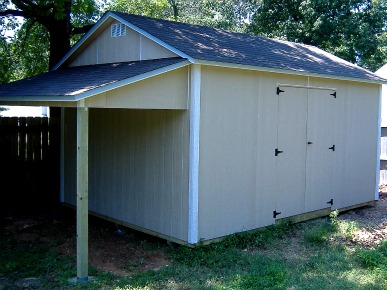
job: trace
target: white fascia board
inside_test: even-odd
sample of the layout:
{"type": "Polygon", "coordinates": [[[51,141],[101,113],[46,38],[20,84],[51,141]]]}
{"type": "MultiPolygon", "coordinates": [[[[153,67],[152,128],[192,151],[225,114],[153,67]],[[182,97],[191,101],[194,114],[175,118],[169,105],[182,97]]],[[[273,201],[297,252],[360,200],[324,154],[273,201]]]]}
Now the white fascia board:
{"type": "Polygon", "coordinates": [[[135,31],[153,41],[183,58],[188,59],[192,64],[194,61],[194,59],[188,55],[181,51],[166,43],[158,38],[143,30],[129,22],[120,17],[113,13],[112,12],[110,16],[116,20],[121,22],[123,23],[135,31]]]}
{"type": "Polygon", "coordinates": [[[108,12],[99,20],[98,20],[90,30],[75,44],[63,58],[51,69],[52,71],[55,70],[61,66],[77,49],[94,33],[107,19],[107,18],[111,17],[112,12],[108,12]]]}
{"type": "Polygon", "coordinates": [[[20,96],[4,97],[0,96],[0,103],[1,101],[8,102],[76,102],[76,100],[75,96],[70,96],[66,95],[66,96],[61,95],[59,96],[54,95],[52,96],[20,96]]]}
{"type": "Polygon", "coordinates": [[[328,79],[339,80],[359,82],[363,83],[380,84],[387,84],[387,80],[384,81],[380,80],[380,81],[364,79],[359,78],[345,77],[335,75],[331,75],[312,73],[304,71],[296,71],[292,70],[280,69],[265,67],[239,64],[235,63],[229,63],[210,61],[197,59],[193,61],[196,64],[221,67],[228,68],[243,69],[247,70],[267,72],[284,74],[293,75],[323,78],[328,79]]]}
{"type": "Polygon", "coordinates": [[[37,102],[41,101],[45,102],[75,102],[80,101],[98,94],[102,93],[130,84],[152,77],[174,70],[192,64],[187,60],[181,62],[168,66],[129,78],[123,80],[99,87],[90,90],[83,93],[71,95],[57,96],[26,96],[0,97],[0,101],[17,101],[21,102],[26,101],[32,101],[37,102]]]}

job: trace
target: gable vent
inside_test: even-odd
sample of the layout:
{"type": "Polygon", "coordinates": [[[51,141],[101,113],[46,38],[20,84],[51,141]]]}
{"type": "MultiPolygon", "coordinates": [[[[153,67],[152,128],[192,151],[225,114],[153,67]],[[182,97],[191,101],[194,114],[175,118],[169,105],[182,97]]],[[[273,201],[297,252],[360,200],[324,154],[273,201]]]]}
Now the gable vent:
{"type": "Polygon", "coordinates": [[[125,36],[126,34],[126,25],[121,23],[116,23],[118,24],[112,24],[111,27],[111,37],[118,37],[125,36]]]}

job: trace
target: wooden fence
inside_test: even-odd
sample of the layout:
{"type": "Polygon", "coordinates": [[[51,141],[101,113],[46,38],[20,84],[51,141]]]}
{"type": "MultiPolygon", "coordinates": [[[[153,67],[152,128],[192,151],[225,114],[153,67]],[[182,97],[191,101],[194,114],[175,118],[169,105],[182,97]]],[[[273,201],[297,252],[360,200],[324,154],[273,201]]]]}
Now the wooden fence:
{"type": "Polygon", "coordinates": [[[21,212],[39,209],[49,206],[52,202],[58,198],[59,166],[59,144],[58,140],[59,132],[59,123],[52,118],[42,117],[0,117],[0,124],[0,201],[3,211],[21,212]]]}
{"type": "Polygon", "coordinates": [[[2,153],[0,153],[1,161],[7,160],[24,162],[33,161],[39,162],[48,159],[49,153],[49,118],[40,118],[28,117],[24,118],[12,117],[10,118],[0,118],[0,127],[1,131],[0,142],[0,149],[2,153]]]}

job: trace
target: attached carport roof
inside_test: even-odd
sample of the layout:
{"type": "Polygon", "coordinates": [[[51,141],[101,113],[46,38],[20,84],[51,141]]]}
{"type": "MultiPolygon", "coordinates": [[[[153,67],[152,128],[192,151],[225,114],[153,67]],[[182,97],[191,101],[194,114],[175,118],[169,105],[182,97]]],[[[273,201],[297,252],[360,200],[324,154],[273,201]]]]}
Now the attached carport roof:
{"type": "Polygon", "coordinates": [[[189,62],[182,58],[177,57],[173,58],[169,58],[149,60],[124,62],[94,65],[71,67],[61,69],[6,84],[0,86],[0,101],[64,101],[75,102],[102,92],[110,90],[153,76],[187,65],[189,62]]]}

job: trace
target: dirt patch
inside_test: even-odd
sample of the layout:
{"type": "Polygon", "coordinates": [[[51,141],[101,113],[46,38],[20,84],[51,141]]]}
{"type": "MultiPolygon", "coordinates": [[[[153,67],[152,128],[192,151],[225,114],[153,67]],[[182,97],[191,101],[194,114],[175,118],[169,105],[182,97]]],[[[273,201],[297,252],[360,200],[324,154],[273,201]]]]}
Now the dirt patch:
{"type": "Polygon", "coordinates": [[[338,219],[343,221],[354,222],[360,229],[356,231],[353,238],[349,242],[353,244],[360,244],[368,248],[373,248],[382,242],[382,241],[387,239],[387,186],[381,186],[379,196],[379,201],[376,202],[375,205],[349,211],[341,215],[339,215],[338,219]]]}
{"type": "MultiPolygon", "coordinates": [[[[353,223],[357,229],[352,236],[348,238],[339,236],[333,236],[329,242],[340,244],[345,244],[350,249],[355,250],[356,247],[360,245],[366,248],[372,249],[379,245],[383,240],[387,240],[387,186],[381,186],[379,194],[379,200],[373,205],[364,207],[341,213],[337,216],[338,221],[344,221],[348,223],[353,223]]],[[[287,236],[286,240],[282,241],[278,241],[278,247],[272,247],[256,249],[252,251],[258,251],[265,254],[272,255],[277,255],[285,258],[289,263],[301,259],[307,259],[311,253],[311,248],[305,241],[305,229],[301,228],[291,232],[291,236],[287,236]]]]}
{"type": "MultiPolygon", "coordinates": [[[[90,217],[89,222],[89,265],[105,272],[110,272],[121,277],[130,276],[133,272],[144,271],[151,269],[155,270],[169,264],[169,261],[165,254],[167,243],[163,240],[155,238],[127,228],[121,228],[114,224],[97,218],[90,217]]],[[[54,243],[59,244],[53,250],[61,255],[76,258],[76,241],[75,212],[66,209],[62,209],[55,212],[39,216],[27,217],[16,217],[7,220],[4,230],[4,234],[6,238],[22,241],[50,243],[54,243]]]]}

